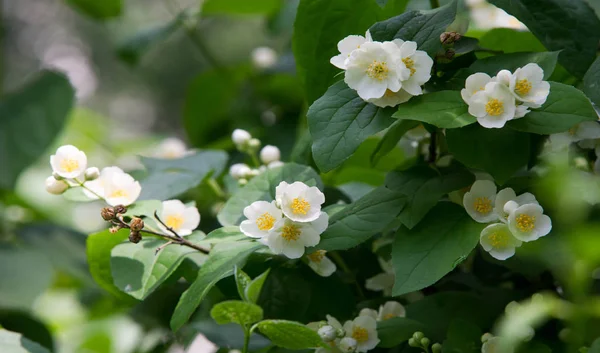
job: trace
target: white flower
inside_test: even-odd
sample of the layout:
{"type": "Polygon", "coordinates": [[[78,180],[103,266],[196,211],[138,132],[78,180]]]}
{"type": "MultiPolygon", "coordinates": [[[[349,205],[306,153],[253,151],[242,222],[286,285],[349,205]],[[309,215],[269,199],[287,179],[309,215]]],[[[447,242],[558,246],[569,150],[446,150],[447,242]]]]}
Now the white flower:
{"type": "Polygon", "coordinates": [[[271,169],[283,166],[284,164],[283,162],[279,161],[274,161],[270,163],[269,163],[267,167],[269,169],[271,169]]]}
{"type": "Polygon", "coordinates": [[[107,203],[112,206],[121,205],[127,206],[135,202],[141,193],[141,187],[138,181],[137,181],[130,175],[126,173],[113,172],[108,174],[106,178],[103,182],[104,188],[104,197],[107,203]]]}
{"type": "Polygon", "coordinates": [[[185,236],[191,234],[198,226],[200,222],[200,215],[197,208],[193,206],[187,207],[184,203],[179,200],[168,200],[162,202],[162,207],[157,213],[160,220],[165,223],[166,227],[159,222],[158,223],[158,227],[165,233],[169,234],[168,226],[181,236],[185,236]]]}
{"type": "Polygon", "coordinates": [[[359,312],[359,316],[367,316],[377,320],[378,316],[378,311],[370,308],[364,308],[359,312]]]}
{"type": "Polygon", "coordinates": [[[400,50],[397,45],[391,42],[365,42],[360,48],[353,51],[346,63],[345,81],[351,89],[355,89],[360,97],[364,100],[382,97],[388,89],[394,92],[399,91],[402,87],[401,81],[409,78],[411,72],[401,60],[400,50]]]}
{"type": "MultiPolygon", "coordinates": [[[[596,121],[585,121],[576,125],[567,131],[566,132],[550,135],[550,142],[558,147],[563,147],[569,144],[574,142],[578,142],[586,140],[594,140],[600,138],[600,124],[596,121]]],[[[579,147],[585,148],[586,144],[579,147]]]]}
{"type": "Polygon", "coordinates": [[[516,202],[510,201],[504,205],[504,211],[509,214],[508,221],[508,226],[512,234],[518,239],[524,242],[528,242],[536,240],[541,237],[547,235],[550,231],[552,227],[551,220],[548,216],[543,214],[543,208],[537,204],[528,204],[520,205],[516,202]]]}
{"type": "Polygon", "coordinates": [[[337,67],[341,69],[346,69],[346,62],[350,56],[353,51],[357,49],[366,42],[373,42],[369,31],[367,30],[365,37],[358,35],[351,35],[346,37],[337,43],[337,47],[340,53],[339,55],[335,56],[330,59],[330,63],[337,67]]]}
{"type": "Polygon", "coordinates": [[[96,179],[100,176],[100,172],[98,168],[96,167],[89,167],[91,168],[87,168],[84,173],[84,179],[87,181],[91,181],[96,179]]]}
{"type": "Polygon", "coordinates": [[[507,223],[509,214],[504,211],[504,207],[506,203],[510,201],[514,201],[520,205],[532,203],[534,204],[538,204],[538,202],[533,194],[527,193],[522,194],[517,197],[516,194],[512,188],[507,188],[500,190],[496,196],[494,210],[498,217],[502,222],[507,223]]]}
{"type": "Polygon", "coordinates": [[[154,148],[153,156],[157,158],[170,159],[176,159],[181,158],[185,156],[191,152],[187,150],[185,143],[181,140],[177,138],[168,138],[164,140],[158,145],[154,148]]]}
{"type": "Polygon", "coordinates": [[[256,68],[265,69],[272,67],[277,61],[277,54],[272,48],[263,46],[262,47],[258,47],[254,49],[251,53],[251,59],[256,68]]]}
{"type": "Polygon", "coordinates": [[[356,352],[366,352],[375,348],[380,341],[377,335],[377,325],[376,320],[368,316],[360,316],[351,321],[346,321],[344,328],[347,337],[350,337],[357,341],[356,352]]]}
{"type": "Polygon", "coordinates": [[[514,237],[506,224],[502,223],[495,223],[497,224],[492,224],[483,229],[480,235],[480,244],[491,256],[499,260],[505,260],[511,257],[515,254],[515,248],[521,246],[522,242],[514,237]]]}
{"type": "Polygon", "coordinates": [[[244,208],[243,213],[247,219],[240,224],[240,230],[246,235],[253,238],[261,238],[267,236],[268,233],[282,217],[282,212],[276,205],[275,201],[270,202],[264,201],[257,201],[244,208]]]}
{"type": "Polygon", "coordinates": [[[468,214],[476,221],[480,223],[487,223],[496,220],[497,215],[493,211],[497,188],[493,181],[485,180],[477,180],[472,186],[469,192],[465,193],[463,200],[463,204],[468,214]]]}
{"type": "Polygon", "coordinates": [[[93,200],[97,199],[100,197],[105,198],[105,185],[109,179],[111,174],[116,173],[124,174],[124,172],[121,168],[114,166],[103,168],[98,178],[85,182],[84,185],[83,191],[86,196],[93,200]]]}
{"type": "Polygon", "coordinates": [[[396,92],[390,91],[392,90],[387,89],[382,97],[369,99],[366,101],[380,107],[392,107],[408,101],[414,96],[402,89],[396,92]]]}
{"type": "Polygon", "coordinates": [[[506,86],[497,82],[489,82],[485,87],[483,91],[479,91],[473,95],[468,103],[469,107],[468,110],[470,114],[476,117],[480,125],[487,128],[500,128],[504,126],[506,122],[514,118],[516,108],[515,99],[506,86]]]}
{"type": "Polygon", "coordinates": [[[530,107],[524,104],[517,104],[515,107],[515,115],[513,119],[517,119],[523,117],[531,111],[529,109],[530,107]]]}
{"type": "Polygon", "coordinates": [[[251,174],[251,168],[247,165],[243,163],[237,163],[235,164],[234,164],[230,167],[229,172],[230,176],[234,178],[234,179],[238,179],[245,178],[251,174]]]}
{"type": "Polygon", "coordinates": [[[328,225],[328,216],[325,212],[321,212],[319,217],[314,222],[295,222],[289,219],[285,218],[280,219],[262,240],[271,250],[274,254],[282,254],[292,259],[301,257],[304,253],[306,247],[316,246],[320,240],[320,234],[324,232],[328,225]]]}
{"type": "Polygon", "coordinates": [[[498,352],[505,353],[514,353],[514,348],[509,342],[504,339],[500,337],[492,337],[485,341],[482,346],[481,353],[494,353],[498,352]]]}
{"type": "Polygon", "coordinates": [[[378,260],[379,263],[384,272],[374,276],[366,280],[365,287],[370,290],[375,291],[382,291],[384,296],[391,296],[395,280],[395,276],[393,271],[393,267],[391,261],[386,261],[379,257],[378,260]]]}
{"type": "Polygon", "coordinates": [[[69,187],[68,183],[66,181],[62,180],[57,180],[54,176],[50,176],[46,179],[45,183],[45,187],[47,192],[51,194],[58,195],[59,195],[65,192],[69,187]]]}
{"type": "Polygon", "coordinates": [[[279,161],[281,156],[279,148],[275,146],[269,145],[265,145],[260,152],[260,158],[263,164],[267,165],[272,162],[279,161]]]}
{"type": "Polygon", "coordinates": [[[343,327],[341,323],[334,317],[330,315],[326,315],[326,317],[327,323],[338,331],[343,331],[343,327]]]}
{"type": "Polygon", "coordinates": [[[50,156],[50,163],[54,173],[64,178],[71,179],[76,178],[83,174],[87,166],[87,158],[84,152],[71,145],[65,145],[58,148],[55,154],[50,156]]]}
{"type": "Polygon", "coordinates": [[[466,104],[470,104],[472,96],[480,91],[483,91],[488,83],[494,80],[488,75],[484,73],[476,73],[471,75],[466,79],[465,84],[465,88],[461,90],[461,96],[466,104]]]}
{"type": "Polygon", "coordinates": [[[251,137],[250,133],[245,130],[241,129],[235,129],[232,134],[232,140],[236,146],[242,146],[248,143],[252,137],[251,137]]]}
{"type": "Polygon", "coordinates": [[[380,306],[377,318],[380,322],[386,320],[396,317],[406,317],[406,311],[403,305],[395,301],[387,301],[384,305],[380,306]]]}
{"type": "Polygon", "coordinates": [[[338,345],[341,352],[346,353],[351,353],[356,351],[357,349],[358,344],[357,340],[356,340],[351,337],[345,337],[340,340],[339,345],[338,345]]]}
{"type": "Polygon", "coordinates": [[[277,203],[281,208],[285,216],[296,222],[310,222],[315,220],[321,216],[321,206],[325,201],[324,194],[316,187],[311,187],[301,182],[296,182],[289,184],[286,182],[281,182],[276,188],[276,199],[277,203]]]}
{"type": "Polygon", "coordinates": [[[329,258],[325,256],[326,252],[325,250],[317,250],[312,253],[307,255],[308,263],[309,266],[314,272],[323,277],[328,277],[336,271],[336,265],[329,258]]]}
{"type": "Polygon", "coordinates": [[[399,47],[400,51],[401,59],[406,68],[410,70],[410,76],[402,81],[402,89],[412,95],[418,95],[422,94],[421,85],[425,84],[431,77],[431,70],[433,65],[433,61],[426,52],[417,49],[417,43],[413,41],[404,41],[400,39],[395,39],[393,42],[399,47]]]}
{"type": "Polygon", "coordinates": [[[318,333],[321,338],[324,342],[330,342],[334,341],[337,337],[337,330],[332,326],[330,325],[326,325],[318,329],[318,333]]]}
{"type": "Polygon", "coordinates": [[[546,81],[543,80],[544,73],[542,68],[533,62],[521,68],[518,68],[512,76],[509,85],[510,91],[518,100],[526,103],[533,108],[539,108],[545,103],[550,91],[550,84],[546,81]]]}

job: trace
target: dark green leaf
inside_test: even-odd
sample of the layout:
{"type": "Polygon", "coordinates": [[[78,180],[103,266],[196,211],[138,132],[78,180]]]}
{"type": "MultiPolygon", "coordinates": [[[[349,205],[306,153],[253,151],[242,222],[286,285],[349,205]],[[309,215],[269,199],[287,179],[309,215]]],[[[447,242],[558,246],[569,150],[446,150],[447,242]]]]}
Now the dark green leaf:
{"type": "Polygon", "coordinates": [[[0,188],[11,189],[20,173],[28,166],[39,158],[47,149],[61,130],[72,107],[74,100],[74,91],[66,77],[61,74],[50,71],[42,71],[22,87],[16,91],[6,94],[0,101],[0,165],[0,188]]]}
{"type": "Polygon", "coordinates": [[[234,276],[238,293],[241,299],[246,301],[247,300],[248,300],[246,296],[246,289],[250,283],[251,279],[243,270],[236,266],[234,270],[234,276]]]}
{"type": "Polygon", "coordinates": [[[384,18],[395,16],[402,14],[405,10],[410,0],[376,0],[381,7],[383,8],[384,12],[384,18]]]}
{"type": "Polygon", "coordinates": [[[527,26],[530,31],[550,50],[557,51],[562,51],[559,57],[560,63],[575,76],[582,77],[595,58],[600,36],[600,23],[593,10],[584,0],[491,0],[490,2],[516,17],[527,26]]]}
{"type": "Polygon", "coordinates": [[[23,335],[24,338],[31,340],[52,351],[54,350],[54,341],[52,335],[47,326],[29,313],[25,311],[13,310],[0,310],[0,327],[9,331],[16,332],[23,335]]]}
{"type": "Polygon", "coordinates": [[[312,183],[322,189],[323,187],[319,176],[312,168],[294,163],[288,163],[281,167],[270,169],[255,177],[246,185],[238,190],[226,203],[222,210],[218,213],[218,219],[221,224],[225,226],[230,225],[238,225],[244,219],[243,210],[245,207],[258,200],[271,201],[275,199],[275,189],[281,181],[285,181],[289,183],[300,181],[306,183],[312,183]]]}
{"type": "Polygon", "coordinates": [[[377,145],[371,156],[370,160],[372,165],[376,165],[382,157],[386,155],[395,148],[400,140],[404,135],[408,131],[416,127],[419,123],[414,121],[408,120],[396,120],[392,124],[385,133],[383,137],[379,140],[377,145]]]}
{"type": "Polygon", "coordinates": [[[588,353],[600,353],[600,338],[597,338],[592,344],[588,351],[588,353]]]}
{"type": "Polygon", "coordinates": [[[29,250],[24,250],[12,248],[7,248],[3,244],[3,248],[0,252],[0,307],[29,310],[37,297],[43,293],[51,284],[54,273],[51,263],[37,252],[29,250]]]}
{"type": "Polygon", "coordinates": [[[257,324],[259,330],[276,345],[284,348],[296,350],[311,348],[315,348],[321,346],[322,342],[317,332],[298,322],[282,320],[264,320],[257,324]]]}
{"type": "Polygon", "coordinates": [[[7,353],[49,353],[51,352],[37,343],[30,340],[24,337],[20,334],[2,329],[0,329],[0,351],[7,353]]]}
{"type": "Polygon", "coordinates": [[[446,137],[449,150],[457,160],[469,167],[482,170],[492,175],[497,182],[502,184],[515,174],[515,172],[527,165],[529,159],[530,143],[530,135],[509,129],[489,129],[481,127],[478,123],[458,129],[446,130],[446,137]]]}
{"type": "Polygon", "coordinates": [[[246,287],[245,292],[245,298],[252,303],[257,303],[263,286],[269,274],[270,270],[269,269],[257,277],[246,287]]]}
{"type": "Polygon", "coordinates": [[[598,120],[598,115],[587,97],[579,90],[571,86],[554,82],[550,82],[550,93],[544,105],[540,108],[531,110],[525,117],[509,122],[508,126],[516,130],[540,134],[551,134],[563,132],[583,121],[594,121],[598,120]]]}
{"type": "Polygon", "coordinates": [[[393,291],[393,295],[400,295],[422,289],[434,284],[468,256],[478,243],[481,226],[473,221],[461,207],[455,204],[444,202],[439,204],[430,211],[420,224],[411,230],[401,228],[395,238],[392,251],[392,260],[395,276],[395,281],[393,291]]]}
{"type": "Polygon", "coordinates": [[[237,323],[242,326],[248,326],[263,319],[263,310],[255,304],[242,301],[230,300],[232,301],[225,301],[217,304],[212,308],[210,313],[212,318],[219,324],[237,323]]]}
{"type": "Polygon", "coordinates": [[[117,54],[121,60],[132,66],[137,65],[141,58],[148,50],[153,45],[163,41],[179,28],[183,20],[182,16],[177,16],[176,18],[165,24],[145,29],[141,31],[121,44],[117,49],[117,54]]]}
{"type": "Polygon", "coordinates": [[[468,321],[461,319],[456,319],[450,324],[447,335],[447,339],[443,343],[443,353],[479,353],[480,351],[482,333],[480,328],[468,321]]]}
{"type": "Polygon", "coordinates": [[[207,0],[202,5],[202,15],[225,14],[273,14],[281,5],[281,0],[254,0],[250,1],[246,0],[207,0]]]}
{"type": "Polygon", "coordinates": [[[164,200],[172,198],[183,193],[188,190],[197,186],[209,175],[217,176],[221,174],[228,160],[227,152],[215,150],[205,150],[177,159],[159,159],[142,157],[142,162],[148,171],[148,176],[141,181],[142,191],[140,196],[140,200],[154,200],[152,199],[164,200]]]}
{"type": "Polygon", "coordinates": [[[468,113],[468,107],[458,91],[438,91],[414,97],[408,102],[399,105],[398,110],[392,116],[401,120],[415,120],[424,122],[438,127],[451,129],[468,125],[476,122],[476,118],[472,116],[468,113]]]}
{"type": "Polygon", "coordinates": [[[170,325],[173,331],[179,330],[189,319],[210,289],[221,279],[233,274],[234,267],[244,262],[247,256],[263,245],[255,242],[237,242],[235,243],[226,243],[218,244],[211,250],[208,258],[199,271],[196,279],[188,289],[183,294],[179,301],[172,317],[170,325]]]}
{"type": "Polygon", "coordinates": [[[298,76],[302,79],[309,104],[313,102],[323,94],[333,81],[334,75],[341,71],[330,63],[330,58],[338,54],[337,43],[348,35],[363,35],[370,25],[376,22],[381,10],[373,0],[302,0],[299,5],[294,26],[293,47],[297,66],[298,76]]]}
{"type": "Polygon", "coordinates": [[[592,102],[598,106],[600,106],[600,56],[594,62],[585,75],[583,81],[583,90],[585,94],[589,97],[592,102]]]}
{"type": "Polygon", "coordinates": [[[490,76],[494,76],[501,70],[505,69],[513,72],[518,68],[522,67],[530,63],[536,63],[544,70],[544,79],[549,78],[555,69],[559,53],[558,50],[554,52],[547,52],[517,53],[503,54],[485,58],[474,62],[469,68],[472,72],[483,72],[489,74],[490,76]]]}
{"type": "Polygon", "coordinates": [[[66,0],[67,3],[72,7],[84,14],[95,19],[103,20],[119,16],[122,10],[122,0],[104,0],[100,1],[96,0],[66,0]]]}
{"type": "Polygon", "coordinates": [[[422,324],[420,322],[403,317],[396,317],[383,321],[379,321],[377,324],[377,331],[380,342],[377,346],[384,348],[392,348],[406,341],[412,337],[415,332],[419,331],[423,332],[427,328],[422,324]]]}

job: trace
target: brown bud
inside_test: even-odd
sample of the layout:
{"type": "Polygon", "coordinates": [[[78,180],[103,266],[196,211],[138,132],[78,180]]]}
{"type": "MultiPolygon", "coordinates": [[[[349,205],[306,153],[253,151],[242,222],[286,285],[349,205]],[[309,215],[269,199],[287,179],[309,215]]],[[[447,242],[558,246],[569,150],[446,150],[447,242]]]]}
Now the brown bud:
{"type": "Polygon", "coordinates": [[[141,218],[135,217],[131,220],[130,225],[131,232],[132,231],[137,232],[141,231],[144,227],[144,222],[141,218]]]}
{"type": "Polygon", "coordinates": [[[444,55],[446,59],[450,60],[453,59],[456,53],[454,49],[447,49],[444,55]]]}
{"type": "Polygon", "coordinates": [[[454,43],[462,38],[461,34],[460,34],[456,32],[445,32],[440,35],[440,39],[441,43],[445,45],[449,45],[454,43]]]}
{"type": "Polygon", "coordinates": [[[117,233],[119,231],[120,227],[116,226],[112,226],[114,227],[110,227],[109,230],[110,233],[113,234],[117,233]]]}
{"type": "Polygon", "coordinates": [[[142,236],[139,232],[135,231],[132,230],[129,235],[129,241],[136,244],[140,242],[142,240],[142,236]]]}
{"type": "Polygon", "coordinates": [[[123,214],[127,212],[127,208],[125,206],[121,205],[117,205],[113,207],[115,214],[123,214]]]}
{"type": "Polygon", "coordinates": [[[101,214],[102,218],[106,221],[110,221],[114,219],[115,217],[115,213],[112,207],[105,207],[103,209],[102,207],[101,214]]]}

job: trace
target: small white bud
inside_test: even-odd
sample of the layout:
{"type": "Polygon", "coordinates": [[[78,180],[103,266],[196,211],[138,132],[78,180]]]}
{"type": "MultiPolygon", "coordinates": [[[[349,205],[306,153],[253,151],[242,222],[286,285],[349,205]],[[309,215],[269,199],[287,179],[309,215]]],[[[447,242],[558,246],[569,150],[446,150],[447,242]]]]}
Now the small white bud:
{"type": "Polygon", "coordinates": [[[251,169],[248,175],[248,176],[253,177],[257,176],[261,174],[261,171],[258,169],[251,169]]]}
{"type": "Polygon", "coordinates": [[[280,161],[274,161],[270,163],[269,162],[268,167],[270,169],[280,167],[284,165],[284,163],[280,161]]]}
{"type": "Polygon", "coordinates": [[[255,138],[253,138],[248,141],[248,145],[251,149],[258,150],[256,149],[260,148],[261,144],[260,140],[255,138]]]}
{"type": "Polygon", "coordinates": [[[96,167],[90,167],[85,170],[84,175],[86,181],[89,181],[97,179],[100,175],[100,172],[98,168],[96,167]]]}
{"type": "Polygon", "coordinates": [[[271,47],[258,47],[253,50],[251,54],[252,62],[257,68],[264,69],[272,67],[277,61],[277,54],[271,47]]]}
{"type": "Polygon", "coordinates": [[[263,163],[267,165],[272,162],[281,160],[280,159],[280,150],[275,146],[269,145],[265,145],[260,152],[260,158],[262,162],[263,163]]]}
{"type": "Polygon", "coordinates": [[[339,346],[340,350],[345,353],[351,353],[355,351],[357,347],[357,341],[354,339],[350,337],[344,337],[340,342],[338,346],[339,346]]]}
{"type": "Polygon", "coordinates": [[[248,180],[244,178],[238,180],[239,185],[243,185],[242,186],[247,184],[248,182],[248,180]]]}
{"type": "Polygon", "coordinates": [[[329,342],[334,341],[337,337],[337,330],[333,327],[329,325],[328,325],[321,327],[318,331],[318,333],[321,338],[324,342],[329,342]]]}
{"type": "Polygon", "coordinates": [[[59,195],[65,192],[69,187],[69,185],[63,180],[58,180],[53,176],[51,176],[46,179],[45,183],[46,191],[50,193],[50,194],[59,195]]]}
{"type": "Polygon", "coordinates": [[[242,146],[247,144],[252,138],[250,134],[250,133],[245,130],[241,129],[235,129],[232,134],[232,140],[236,146],[242,146]]]}
{"type": "Polygon", "coordinates": [[[233,164],[230,168],[229,173],[234,179],[239,179],[247,177],[251,172],[251,170],[246,164],[242,163],[235,163],[237,164],[233,164]]]}

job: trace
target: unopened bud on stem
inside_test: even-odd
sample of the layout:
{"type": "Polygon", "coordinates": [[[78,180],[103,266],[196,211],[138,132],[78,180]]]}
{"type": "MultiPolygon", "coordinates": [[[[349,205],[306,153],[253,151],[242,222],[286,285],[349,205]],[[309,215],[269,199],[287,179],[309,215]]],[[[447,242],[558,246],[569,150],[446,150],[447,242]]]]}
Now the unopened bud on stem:
{"type": "Polygon", "coordinates": [[[123,214],[127,212],[127,207],[126,207],[123,205],[118,205],[114,206],[114,211],[116,215],[121,214],[123,214]]]}
{"type": "Polygon", "coordinates": [[[101,214],[102,218],[106,221],[111,221],[115,219],[115,213],[113,208],[111,207],[105,207],[101,209],[101,214]]]}
{"type": "Polygon", "coordinates": [[[131,220],[130,224],[130,228],[132,232],[137,232],[141,231],[144,227],[144,222],[141,218],[135,217],[131,220]]]}
{"type": "Polygon", "coordinates": [[[98,168],[96,167],[90,167],[85,170],[84,175],[86,181],[89,181],[97,179],[100,175],[100,172],[98,168]]]}
{"type": "Polygon", "coordinates": [[[318,333],[321,338],[324,342],[330,342],[336,339],[337,337],[337,333],[335,328],[329,325],[325,325],[318,330],[318,333]]]}
{"type": "Polygon", "coordinates": [[[140,242],[142,238],[140,232],[134,231],[132,230],[129,235],[129,241],[136,244],[140,242]]]}
{"type": "Polygon", "coordinates": [[[445,32],[440,35],[440,42],[445,45],[449,45],[454,43],[462,38],[461,34],[460,34],[456,32],[445,32]]]}

